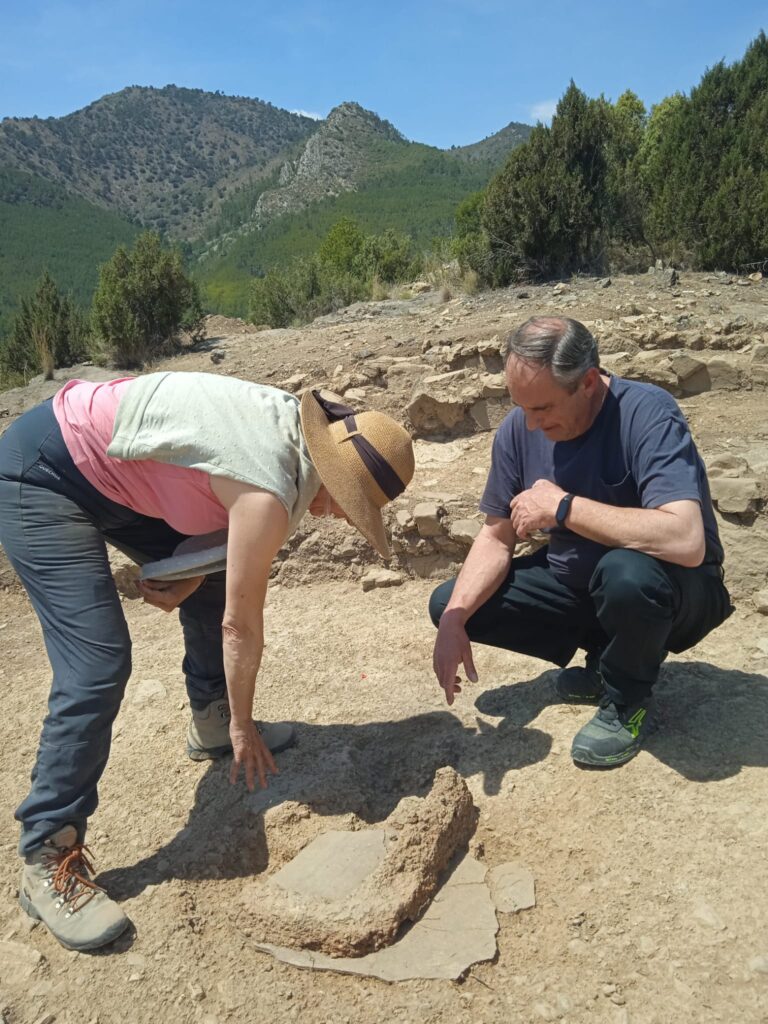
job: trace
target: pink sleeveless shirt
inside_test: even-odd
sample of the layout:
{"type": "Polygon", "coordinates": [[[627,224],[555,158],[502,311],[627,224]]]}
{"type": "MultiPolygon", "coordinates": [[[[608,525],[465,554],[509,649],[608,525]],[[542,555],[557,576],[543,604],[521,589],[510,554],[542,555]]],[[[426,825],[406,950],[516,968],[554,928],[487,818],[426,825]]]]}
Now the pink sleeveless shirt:
{"type": "Polygon", "coordinates": [[[107,456],[106,452],[112,438],[116,412],[121,398],[135,377],[97,383],[77,380],[69,381],[53,398],[53,410],[69,453],[80,472],[99,492],[111,500],[138,513],[163,520],[183,534],[197,535],[228,527],[228,513],[211,491],[209,475],[198,470],[150,460],[127,461],[107,456]]]}

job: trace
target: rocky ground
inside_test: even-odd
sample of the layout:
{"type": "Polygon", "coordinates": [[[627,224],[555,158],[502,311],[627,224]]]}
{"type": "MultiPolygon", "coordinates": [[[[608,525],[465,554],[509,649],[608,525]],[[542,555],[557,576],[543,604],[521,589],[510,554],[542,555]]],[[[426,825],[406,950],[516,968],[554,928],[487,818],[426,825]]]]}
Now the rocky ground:
{"type": "MultiPolygon", "coordinates": [[[[454,298],[435,288],[405,298],[354,306],[300,330],[254,332],[247,325],[212,317],[207,341],[163,366],[234,374],[296,390],[327,384],[358,408],[379,407],[408,422],[417,439],[417,477],[390,515],[396,558],[386,570],[346,526],[308,519],[276,563],[267,606],[267,646],[257,694],[259,717],[295,720],[300,744],[277,758],[281,773],[263,794],[228,785],[226,765],[191,763],[182,748],[187,715],[180,672],[181,638],[176,622],[136,600],[127,566],[114,562],[134,640],[134,667],[89,838],[105,884],[122,903],[135,928],[114,948],[95,955],[69,954],[17,907],[14,808],[24,795],[46,701],[49,673],[36,621],[8,566],[0,563],[0,673],[6,697],[0,723],[0,840],[8,869],[0,890],[0,1019],[5,1024],[152,1022],[211,1024],[260,1018],[276,1022],[475,1021],[653,1024],[768,1021],[768,739],[768,515],[768,283],[714,275],[656,273],[606,283],[589,279],[454,298]],[[501,382],[499,349],[504,332],[534,313],[561,311],[587,322],[597,335],[608,369],[658,383],[679,397],[710,470],[736,611],[729,621],[692,651],[667,661],[658,689],[660,728],[634,762],[610,773],[579,771],[569,757],[570,739],[592,712],[556,704],[551,670],[541,662],[478,647],[479,680],[448,710],[430,672],[433,631],[425,610],[431,588],[459,565],[480,522],[476,504],[488,468],[492,430],[508,407],[501,382]],[[465,777],[480,813],[472,849],[489,868],[514,859],[536,875],[536,908],[500,918],[497,959],[473,967],[461,982],[416,981],[391,985],[361,977],[302,972],[259,953],[238,900],[245,885],[275,871],[323,830],[381,822],[405,795],[422,795],[445,764],[465,777]]],[[[34,381],[28,388],[0,395],[0,428],[59,385],[34,381]]],[[[77,376],[109,373],[85,366],[77,376]]]]}

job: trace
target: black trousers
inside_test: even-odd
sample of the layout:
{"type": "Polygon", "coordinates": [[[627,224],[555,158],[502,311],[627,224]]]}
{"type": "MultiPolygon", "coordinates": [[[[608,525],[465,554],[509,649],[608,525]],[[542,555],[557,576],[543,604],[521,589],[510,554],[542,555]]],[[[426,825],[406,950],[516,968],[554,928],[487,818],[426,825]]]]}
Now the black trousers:
{"type": "MultiPolygon", "coordinates": [[[[635,551],[613,548],[601,558],[585,591],[567,587],[548,569],[546,547],[530,556],[515,558],[505,582],[467,621],[469,640],[547,660],[563,668],[580,648],[600,654],[600,667],[608,696],[617,704],[632,705],[648,699],[667,651],[679,652],[689,649],[725,620],[733,611],[719,565],[684,568],[635,551]]],[[[437,626],[454,588],[455,579],[438,586],[430,598],[430,616],[437,626]]]]}

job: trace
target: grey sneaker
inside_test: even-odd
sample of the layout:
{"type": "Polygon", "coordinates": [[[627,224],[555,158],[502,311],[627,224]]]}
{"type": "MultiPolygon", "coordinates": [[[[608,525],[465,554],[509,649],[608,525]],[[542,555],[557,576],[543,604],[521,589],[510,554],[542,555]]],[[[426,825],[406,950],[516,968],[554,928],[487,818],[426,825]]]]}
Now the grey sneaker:
{"type": "Polygon", "coordinates": [[[19,889],[19,900],[23,909],[33,918],[42,921],[57,940],[69,950],[83,951],[97,949],[115,940],[129,926],[129,920],[117,904],[111,900],[103,889],[92,881],[93,868],[87,847],[77,841],[77,830],[68,824],[53,835],[40,847],[25,858],[19,889]]]}
{"type": "MultiPolygon", "coordinates": [[[[203,710],[192,709],[192,714],[187,733],[187,752],[190,758],[197,761],[220,758],[232,752],[229,728],[231,715],[228,701],[226,697],[212,702],[203,710]]],[[[294,745],[296,740],[294,727],[289,723],[265,723],[257,722],[256,725],[268,749],[273,753],[278,753],[294,745]]]]}
{"type": "Polygon", "coordinates": [[[631,706],[617,705],[604,696],[598,710],[591,720],[577,733],[572,742],[571,754],[574,761],[581,764],[602,767],[613,767],[626,763],[640,751],[643,741],[653,727],[648,702],[631,706]]]}
{"type": "Polygon", "coordinates": [[[604,688],[602,678],[599,670],[600,660],[600,653],[587,653],[585,667],[577,666],[571,667],[561,670],[557,675],[555,684],[557,693],[561,700],[566,703],[584,705],[597,705],[604,694],[604,688]]]}

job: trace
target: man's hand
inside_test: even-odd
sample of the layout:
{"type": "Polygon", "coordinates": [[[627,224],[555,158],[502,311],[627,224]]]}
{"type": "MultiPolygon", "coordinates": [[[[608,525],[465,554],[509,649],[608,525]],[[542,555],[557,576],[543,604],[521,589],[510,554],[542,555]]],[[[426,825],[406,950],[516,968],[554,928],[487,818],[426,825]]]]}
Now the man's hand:
{"type": "Polygon", "coordinates": [[[459,664],[463,665],[468,679],[472,682],[477,682],[478,677],[473,661],[471,645],[464,626],[450,620],[450,616],[444,616],[439,628],[433,654],[433,669],[440,685],[444,689],[447,703],[450,707],[454,701],[454,694],[461,692],[460,678],[457,674],[459,664]]]}
{"type": "Polygon", "coordinates": [[[172,581],[152,580],[138,580],[138,588],[145,602],[167,612],[173,611],[203,583],[205,576],[199,576],[181,580],[172,581]]]}
{"type": "Polygon", "coordinates": [[[277,774],[278,770],[271,754],[253,722],[244,723],[241,727],[233,718],[230,723],[230,736],[233,748],[233,760],[229,780],[232,785],[237,782],[241,765],[244,767],[246,785],[249,791],[254,792],[255,777],[257,774],[261,789],[267,788],[267,774],[277,774]]]}
{"type": "Polygon", "coordinates": [[[510,503],[512,527],[519,538],[528,538],[533,531],[556,527],[556,514],[559,503],[566,493],[558,486],[547,480],[540,479],[535,482],[532,487],[515,496],[510,503]]]}

